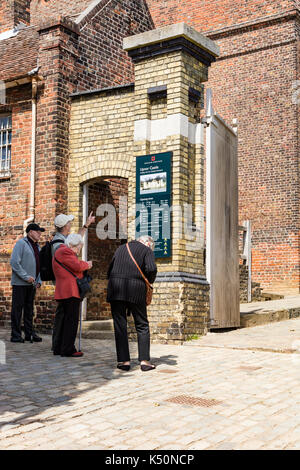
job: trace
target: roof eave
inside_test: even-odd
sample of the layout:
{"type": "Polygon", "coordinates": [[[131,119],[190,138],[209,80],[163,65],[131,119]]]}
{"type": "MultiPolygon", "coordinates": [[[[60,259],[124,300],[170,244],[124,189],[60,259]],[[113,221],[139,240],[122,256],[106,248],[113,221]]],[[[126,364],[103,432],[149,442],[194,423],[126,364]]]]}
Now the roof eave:
{"type": "Polygon", "coordinates": [[[35,77],[39,81],[43,80],[41,79],[43,78],[39,75],[38,74],[30,75],[27,72],[27,74],[19,76],[9,78],[4,80],[5,87],[6,89],[21,86],[32,82],[32,78],[35,77]]]}
{"type": "Polygon", "coordinates": [[[78,25],[82,22],[87,15],[92,12],[92,10],[103,0],[93,0],[87,8],[82,12],[79,15],[74,22],[78,25]]]}

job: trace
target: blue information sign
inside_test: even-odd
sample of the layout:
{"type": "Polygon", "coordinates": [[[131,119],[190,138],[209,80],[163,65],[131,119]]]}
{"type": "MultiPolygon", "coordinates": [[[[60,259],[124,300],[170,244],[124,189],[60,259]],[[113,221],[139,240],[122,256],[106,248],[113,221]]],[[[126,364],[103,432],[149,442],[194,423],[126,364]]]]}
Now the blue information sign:
{"type": "Polygon", "coordinates": [[[155,248],[154,253],[156,258],[167,257],[171,257],[171,216],[170,212],[171,206],[171,174],[172,152],[163,153],[140,156],[136,158],[136,214],[137,220],[136,231],[136,235],[150,235],[155,241],[155,248]]]}

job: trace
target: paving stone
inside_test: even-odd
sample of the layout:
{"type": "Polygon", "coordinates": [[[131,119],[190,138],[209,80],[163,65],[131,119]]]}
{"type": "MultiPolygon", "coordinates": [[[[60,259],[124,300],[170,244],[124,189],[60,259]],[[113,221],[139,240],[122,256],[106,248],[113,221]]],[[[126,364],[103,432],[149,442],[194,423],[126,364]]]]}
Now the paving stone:
{"type": "MultiPolygon", "coordinates": [[[[134,366],[128,375],[115,370],[115,347],[113,342],[88,339],[83,340],[85,356],[75,362],[70,359],[53,357],[50,352],[51,337],[43,335],[43,342],[35,348],[16,348],[11,342],[6,343],[8,361],[4,370],[0,369],[1,442],[0,449],[144,449],[213,449],[218,450],[245,449],[300,449],[300,374],[290,354],[251,350],[264,338],[266,345],[271,347],[274,324],[252,328],[250,334],[246,329],[238,331],[238,340],[243,350],[235,350],[236,341],[231,332],[219,334],[214,339],[221,338],[218,347],[210,347],[200,340],[188,347],[156,344],[151,346],[152,355],[158,364],[157,370],[143,375],[138,366],[136,345],[132,346],[134,366]],[[168,403],[168,399],[177,395],[184,395],[194,398],[211,398],[222,401],[221,405],[206,408],[201,406],[168,403]],[[159,372],[159,368],[166,368],[164,362],[169,360],[176,362],[176,374],[164,374],[159,372]],[[255,371],[245,372],[239,366],[260,367],[255,371]]],[[[289,322],[281,322],[281,329],[276,330],[276,344],[290,344],[289,322]]],[[[293,328],[300,334],[300,319],[292,320],[293,328]]],[[[0,329],[0,340],[5,338],[6,332],[0,329]]]]}

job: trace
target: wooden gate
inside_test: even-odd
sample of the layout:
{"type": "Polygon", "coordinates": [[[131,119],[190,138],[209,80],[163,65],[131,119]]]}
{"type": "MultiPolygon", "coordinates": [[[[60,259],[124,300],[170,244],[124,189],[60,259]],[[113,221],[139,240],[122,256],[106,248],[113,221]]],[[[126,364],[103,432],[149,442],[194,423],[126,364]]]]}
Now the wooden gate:
{"type": "Polygon", "coordinates": [[[207,279],[211,286],[210,299],[210,312],[211,328],[227,328],[240,326],[239,283],[239,275],[238,188],[237,133],[219,116],[212,111],[211,98],[208,93],[208,100],[206,124],[206,151],[207,173],[206,179],[207,189],[206,227],[207,265],[207,279]]]}

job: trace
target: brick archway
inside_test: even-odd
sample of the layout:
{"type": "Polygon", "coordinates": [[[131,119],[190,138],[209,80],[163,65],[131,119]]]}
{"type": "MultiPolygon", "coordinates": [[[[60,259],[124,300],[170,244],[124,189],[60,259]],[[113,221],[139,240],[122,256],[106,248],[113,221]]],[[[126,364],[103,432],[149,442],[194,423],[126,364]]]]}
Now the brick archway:
{"type": "Polygon", "coordinates": [[[103,177],[91,180],[88,185],[88,212],[92,211],[96,216],[96,224],[89,228],[88,238],[87,259],[93,261],[93,267],[91,271],[92,280],[92,291],[87,300],[87,320],[104,320],[110,318],[110,305],[106,302],[107,284],[107,271],[114,253],[120,244],[126,241],[124,230],[126,221],[127,211],[128,187],[128,179],[121,177],[103,177]],[[115,209],[116,219],[116,233],[105,239],[99,239],[99,231],[97,234],[97,226],[106,215],[105,211],[104,216],[97,215],[97,210],[104,204],[109,204],[115,209]]]}

